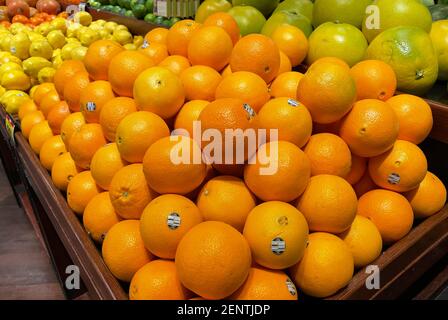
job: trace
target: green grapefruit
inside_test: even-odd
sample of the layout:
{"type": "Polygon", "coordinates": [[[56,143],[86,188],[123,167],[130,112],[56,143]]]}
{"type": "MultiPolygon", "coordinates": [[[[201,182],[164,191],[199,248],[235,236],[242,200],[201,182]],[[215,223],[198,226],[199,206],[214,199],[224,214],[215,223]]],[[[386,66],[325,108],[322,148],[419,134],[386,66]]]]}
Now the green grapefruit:
{"type": "Polygon", "coordinates": [[[398,26],[414,26],[422,29],[429,33],[432,25],[432,17],[429,9],[418,0],[375,0],[373,4],[377,7],[379,22],[378,24],[379,28],[372,27],[369,23],[367,16],[362,25],[362,29],[364,34],[370,43],[377,35],[386,30],[398,26]]]}
{"type": "Polygon", "coordinates": [[[255,8],[261,12],[265,17],[268,17],[274,10],[278,5],[279,4],[279,0],[232,0],[233,7],[234,6],[251,6],[255,8]]]}
{"type": "Polygon", "coordinates": [[[254,33],[259,33],[265,24],[266,20],[262,13],[255,8],[250,6],[236,6],[231,8],[227,13],[233,17],[236,21],[239,27],[241,35],[243,36],[254,33]]]}
{"type": "Polygon", "coordinates": [[[261,33],[269,37],[270,37],[277,27],[281,25],[286,24],[292,25],[302,30],[302,31],[308,38],[312,31],[312,26],[310,20],[302,14],[287,10],[283,10],[275,13],[267,20],[262,29],[261,33]]]}
{"type": "Polygon", "coordinates": [[[362,22],[365,15],[366,7],[371,4],[373,0],[315,0],[313,15],[313,24],[316,28],[320,25],[326,22],[334,22],[347,23],[361,29],[362,22]]]}
{"type": "Polygon", "coordinates": [[[274,13],[281,11],[290,11],[295,12],[299,14],[301,14],[309,19],[309,21],[312,21],[313,17],[313,2],[310,0],[286,0],[282,2],[278,5],[278,6],[274,11],[274,13]]]}
{"type": "Polygon", "coordinates": [[[311,64],[320,58],[325,57],[336,57],[345,61],[351,67],[363,59],[368,45],[361,31],[352,25],[345,23],[340,23],[326,22],[318,27],[311,35],[309,39],[309,50],[307,60],[307,64],[311,64]]]}
{"type": "Polygon", "coordinates": [[[426,93],[433,85],[437,79],[438,75],[438,59],[430,37],[425,31],[417,27],[403,26],[389,29],[383,32],[375,38],[369,46],[366,53],[366,59],[372,59],[381,60],[389,64],[394,70],[397,76],[398,89],[405,92],[420,95],[426,93]]]}

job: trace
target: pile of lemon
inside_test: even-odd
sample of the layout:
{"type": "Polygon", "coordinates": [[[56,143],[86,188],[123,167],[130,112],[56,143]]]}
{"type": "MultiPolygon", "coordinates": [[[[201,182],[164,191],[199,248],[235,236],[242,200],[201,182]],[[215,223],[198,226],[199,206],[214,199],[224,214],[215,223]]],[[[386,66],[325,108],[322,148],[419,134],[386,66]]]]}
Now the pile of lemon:
{"type": "Polygon", "coordinates": [[[92,21],[91,15],[86,12],[77,12],[72,19],[56,18],[50,22],[45,22],[34,28],[20,23],[14,23],[8,28],[0,25],[0,102],[8,113],[17,113],[20,105],[29,98],[28,92],[33,87],[41,83],[52,82],[54,74],[64,60],[82,60],[86,54],[88,46],[95,41],[102,39],[114,40],[130,50],[135,50],[143,44],[143,36],[133,36],[124,25],[120,25],[114,22],[107,22],[103,20],[92,21]]]}

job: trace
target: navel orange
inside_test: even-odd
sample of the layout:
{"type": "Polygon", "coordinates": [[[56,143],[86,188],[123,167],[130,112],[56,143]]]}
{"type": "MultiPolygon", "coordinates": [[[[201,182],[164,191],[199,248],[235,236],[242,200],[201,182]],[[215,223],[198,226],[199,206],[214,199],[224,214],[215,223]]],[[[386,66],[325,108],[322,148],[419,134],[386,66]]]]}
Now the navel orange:
{"type": "Polygon", "coordinates": [[[77,214],[82,215],[85,209],[85,208],[92,198],[101,192],[101,190],[96,184],[92,176],[90,171],[84,171],[75,175],[69,182],[67,188],[67,201],[70,208],[77,214]]]}
{"type": "Polygon", "coordinates": [[[42,146],[39,155],[41,164],[50,172],[54,163],[57,157],[67,152],[65,145],[62,140],[61,135],[56,135],[46,140],[42,146]]]}
{"type": "Polygon", "coordinates": [[[100,115],[99,122],[102,127],[105,136],[108,141],[112,142],[116,142],[116,131],[119,124],[125,117],[132,113],[137,112],[137,106],[134,100],[128,97],[117,97],[112,99],[105,103],[101,109],[100,115]]]}
{"type": "Polygon", "coordinates": [[[115,174],[122,168],[127,165],[127,162],[122,159],[118,149],[116,143],[111,143],[103,146],[97,150],[92,158],[90,168],[92,176],[97,184],[104,190],[109,190],[111,182],[115,174]]]}
{"type": "Polygon", "coordinates": [[[99,81],[94,81],[89,83],[85,89],[81,92],[80,99],[80,111],[82,112],[87,123],[99,123],[99,119],[101,110],[104,105],[109,101],[115,97],[115,96],[110,83],[106,81],[101,80],[99,81]]]}
{"type": "Polygon", "coordinates": [[[216,89],[222,80],[222,76],[215,70],[211,67],[199,65],[195,65],[186,69],[181,73],[180,78],[185,90],[186,100],[200,100],[213,101],[215,98],[216,89]]]}
{"type": "Polygon", "coordinates": [[[86,69],[92,79],[96,81],[101,80],[108,80],[108,72],[109,66],[114,56],[123,51],[124,49],[118,42],[110,40],[98,40],[93,43],[89,46],[83,61],[86,69]]]}
{"type": "Polygon", "coordinates": [[[105,139],[100,125],[95,123],[82,125],[78,131],[74,131],[69,141],[69,147],[68,149],[73,159],[78,166],[84,169],[89,169],[90,167],[91,161],[96,151],[107,143],[105,139]]]}
{"type": "Polygon", "coordinates": [[[140,227],[142,238],[147,249],[156,256],[167,259],[174,259],[179,242],[188,231],[196,225],[203,221],[201,213],[198,207],[189,199],[179,195],[170,194],[166,194],[153,199],[145,208],[141,217],[141,223],[140,227]]]}

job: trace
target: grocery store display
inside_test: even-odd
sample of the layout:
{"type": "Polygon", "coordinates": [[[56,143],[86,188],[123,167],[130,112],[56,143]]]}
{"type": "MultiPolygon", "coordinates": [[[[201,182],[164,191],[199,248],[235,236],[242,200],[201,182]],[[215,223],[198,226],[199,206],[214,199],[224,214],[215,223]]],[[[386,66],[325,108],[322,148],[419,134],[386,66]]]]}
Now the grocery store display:
{"type": "MultiPolygon", "coordinates": [[[[447,20],[432,21],[429,9],[418,0],[374,0],[385,20],[380,30],[366,30],[365,8],[373,1],[305,0],[266,1],[206,0],[198,7],[196,18],[155,17],[153,0],[113,0],[89,3],[93,8],[155,23],[147,34],[133,35],[126,26],[110,21],[96,20],[86,11],[76,13],[77,20],[66,19],[52,0],[38,0],[37,9],[48,14],[49,20],[33,26],[24,20],[0,25],[0,56],[1,104],[9,114],[18,114],[21,131],[56,187],[66,196],[67,203],[98,247],[110,272],[120,281],[129,284],[129,299],[244,299],[295,300],[308,296],[326,299],[348,285],[356,272],[374,262],[386,248],[406,237],[415,223],[438,213],[446,203],[446,189],[439,177],[428,171],[428,160],[418,145],[430,135],[434,122],[431,108],[422,96],[438,81],[446,81],[445,52],[448,35],[447,20]],[[406,15],[406,26],[391,16],[390,12],[406,15]]],[[[8,6],[8,12],[24,12],[23,3],[8,6]]]]}

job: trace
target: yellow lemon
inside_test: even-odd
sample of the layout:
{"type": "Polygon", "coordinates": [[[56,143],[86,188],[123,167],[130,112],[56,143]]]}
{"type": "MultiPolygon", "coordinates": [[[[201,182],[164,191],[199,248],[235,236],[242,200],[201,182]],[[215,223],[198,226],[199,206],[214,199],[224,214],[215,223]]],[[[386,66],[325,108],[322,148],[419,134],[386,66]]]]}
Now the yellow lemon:
{"type": "Polygon", "coordinates": [[[63,18],[59,17],[58,17],[54,19],[50,22],[50,24],[55,30],[59,30],[63,32],[66,32],[67,28],[67,24],[66,22],[67,20],[63,18]]]}
{"type": "Polygon", "coordinates": [[[135,36],[133,42],[134,45],[138,48],[139,48],[143,45],[144,39],[142,36],[135,36]]]}
{"type": "Polygon", "coordinates": [[[32,57],[40,57],[44,58],[48,60],[52,58],[53,53],[53,49],[49,42],[46,40],[39,40],[41,41],[32,42],[30,48],[29,47],[29,52],[32,57]]]}
{"type": "Polygon", "coordinates": [[[112,21],[109,21],[104,24],[104,28],[111,33],[115,30],[118,25],[117,23],[112,21]]]}
{"type": "Polygon", "coordinates": [[[88,49],[88,48],[83,46],[79,46],[72,50],[71,54],[71,58],[74,60],[78,60],[82,61],[84,58],[88,49]]]}
{"type": "Polygon", "coordinates": [[[22,66],[14,62],[9,62],[2,64],[0,67],[0,79],[3,75],[3,74],[13,70],[22,70],[22,66]]]}
{"type": "Polygon", "coordinates": [[[0,85],[0,100],[1,98],[6,91],[7,91],[4,87],[0,85]]]}
{"type": "Polygon", "coordinates": [[[74,21],[79,23],[84,26],[89,26],[92,22],[92,17],[88,12],[84,11],[80,11],[76,13],[74,17],[74,21]]]}
{"type": "Polygon", "coordinates": [[[0,46],[4,53],[5,51],[9,52],[10,50],[10,44],[13,37],[13,35],[8,33],[9,34],[1,34],[0,39],[0,46]]]}
{"type": "Polygon", "coordinates": [[[30,39],[26,33],[18,33],[13,36],[10,43],[10,47],[9,51],[15,56],[20,59],[23,60],[27,59],[30,56],[29,51],[31,43],[30,39]]]}
{"type": "Polygon", "coordinates": [[[26,101],[30,99],[30,98],[25,92],[18,90],[11,90],[9,91],[8,91],[1,97],[0,102],[5,106],[5,110],[9,113],[13,114],[17,113],[21,105],[26,101]]]}
{"type": "Polygon", "coordinates": [[[47,39],[49,43],[52,47],[54,49],[62,48],[65,45],[66,41],[65,37],[62,31],[60,30],[54,30],[50,32],[49,32],[47,36],[47,39]]]}
{"type": "Polygon", "coordinates": [[[136,50],[139,48],[134,44],[132,43],[128,43],[123,46],[126,50],[136,50]]]}
{"type": "Polygon", "coordinates": [[[80,41],[83,46],[88,46],[94,42],[101,39],[100,35],[97,31],[86,28],[81,34],[79,38],[80,41]]]}
{"type": "Polygon", "coordinates": [[[432,41],[438,58],[439,67],[438,80],[448,80],[448,20],[440,20],[433,23],[430,35],[432,41]]]}
{"type": "Polygon", "coordinates": [[[61,55],[59,55],[53,58],[52,59],[52,63],[54,68],[57,69],[58,69],[63,62],[65,60],[63,60],[61,55]]]}
{"type": "Polygon", "coordinates": [[[33,99],[35,91],[37,90],[38,86],[39,85],[34,85],[29,91],[29,95],[31,98],[32,99],[33,99]]]}
{"type": "Polygon", "coordinates": [[[80,46],[82,45],[79,43],[73,42],[71,43],[67,43],[61,50],[61,56],[63,60],[67,60],[71,59],[71,51],[80,46]]]}
{"type": "Polygon", "coordinates": [[[28,75],[32,77],[37,77],[39,70],[45,67],[49,67],[53,64],[48,60],[44,58],[40,57],[31,57],[25,60],[24,60],[22,64],[24,72],[28,75]]]}
{"type": "Polygon", "coordinates": [[[57,70],[52,67],[46,67],[42,69],[41,69],[38,74],[38,82],[41,84],[47,82],[53,82],[54,75],[56,71],[57,70]]]}
{"type": "Polygon", "coordinates": [[[128,44],[133,42],[133,38],[132,34],[128,31],[123,29],[118,29],[113,32],[113,36],[116,41],[122,45],[128,44]]]}
{"type": "Polygon", "coordinates": [[[12,90],[13,89],[18,90],[22,90],[24,91],[29,89],[31,85],[31,83],[30,79],[23,71],[19,70],[13,70],[3,74],[1,80],[1,85],[8,90],[12,90]]]}

